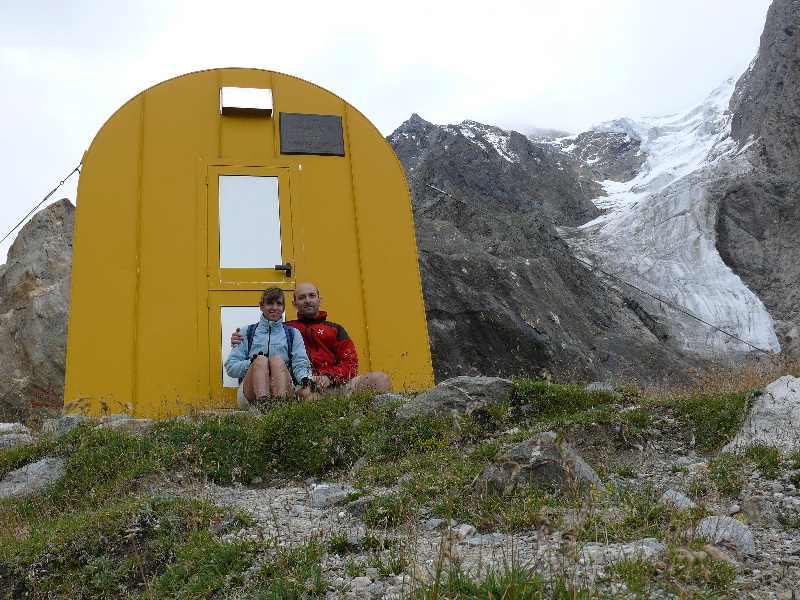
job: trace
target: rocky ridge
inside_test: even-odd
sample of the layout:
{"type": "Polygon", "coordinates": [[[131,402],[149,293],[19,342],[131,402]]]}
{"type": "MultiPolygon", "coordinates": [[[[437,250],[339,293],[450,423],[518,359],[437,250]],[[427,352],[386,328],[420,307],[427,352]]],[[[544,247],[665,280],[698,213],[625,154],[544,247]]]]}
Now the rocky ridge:
{"type": "MultiPolygon", "coordinates": [[[[518,134],[467,122],[459,126],[437,127],[414,115],[388,138],[406,168],[412,195],[421,272],[435,372],[438,379],[466,374],[539,376],[543,370],[556,378],[605,379],[613,375],[638,379],[676,373],[703,362],[666,342],[661,329],[645,314],[640,302],[620,287],[598,278],[575,256],[555,226],[559,224],[579,224],[600,214],[588,199],[603,192],[599,186],[574,170],[575,159],[548,145],[535,143],[518,134]]],[[[596,149],[601,136],[587,136],[596,149]]],[[[615,147],[625,146],[615,135],[615,147]]]]}

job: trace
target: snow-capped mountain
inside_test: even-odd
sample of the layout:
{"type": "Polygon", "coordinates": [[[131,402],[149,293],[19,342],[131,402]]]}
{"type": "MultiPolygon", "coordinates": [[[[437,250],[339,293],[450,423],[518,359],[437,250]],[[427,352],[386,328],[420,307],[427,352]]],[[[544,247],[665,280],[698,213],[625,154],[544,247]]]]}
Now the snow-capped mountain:
{"type": "MultiPolygon", "coordinates": [[[[555,375],[594,379],[623,373],[635,377],[677,372],[694,365],[662,339],[662,332],[651,324],[641,306],[577,262],[554,225],[576,227],[602,214],[590,200],[604,194],[602,186],[581,171],[573,156],[556,150],[552,144],[535,143],[521,134],[467,121],[456,126],[436,126],[414,115],[388,138],[405,168],[412,194],[420,264],[436,378],[465,374],[508,375],[521,374],[538,375],[542,369],[555,375]]],[[[583,138],[587,145],[608,147],[626,157],[635,145],[621,142],[618,134],[599,134],[583,138]]]]}

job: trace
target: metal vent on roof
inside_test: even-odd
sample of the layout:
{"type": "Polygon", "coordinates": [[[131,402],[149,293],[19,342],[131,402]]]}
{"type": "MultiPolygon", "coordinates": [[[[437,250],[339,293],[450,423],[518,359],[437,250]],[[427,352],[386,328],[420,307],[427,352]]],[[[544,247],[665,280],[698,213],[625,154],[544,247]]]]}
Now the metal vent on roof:
{"type": "Polygon", "coordinates": [[[272,117],[273,108],[272,89],[233,87],[220,87],[220,115],[245,116],[272,117]]]}

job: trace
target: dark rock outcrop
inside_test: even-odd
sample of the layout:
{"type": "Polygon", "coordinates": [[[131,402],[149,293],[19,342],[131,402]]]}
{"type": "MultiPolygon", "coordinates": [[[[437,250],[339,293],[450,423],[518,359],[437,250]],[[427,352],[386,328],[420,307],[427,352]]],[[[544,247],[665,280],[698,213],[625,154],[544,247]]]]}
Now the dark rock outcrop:
{"type": "Polygon", "coordinates": [[[561,154],[531,141],[521,134],[473,122],[466,122],[458,126],[440,127],[433,125],[414,115],[387,138],[403,164],[409,181],[415,215],[434,219],[452,214],[446,199],[451,197],[488,210],[517,213],[537,212],[550,216],[559,224],[578,225],[601,214],[590,199],[603,194],[602,188],[595,182],[578,174],[561,154]]]}
{"type": "Polygon", "coordinates": [[[627,182],[635,177],[648,157],[641,151],[641,142],[625,133],[589,131],[570,138],[555,145],[563,152],[573,160],[572,165],[574,169],[584,176],[594,181],[603,181],[608,180],[620,182],[627,182]]]}
{"type": "Polygon", "coordinates": [[[452,411],[462,414],[470,414],[477,411],[484,411],[490,406],[509,400],[514,393],[514,385],[510,380],[492,377],[456,377],[442,382],[433,388],[420,394],[396,409],[397,416],[404,418],[415,416],[430,416],[452,411]]]}
{"type": "Polygon", "coordinates": [[[761,165],[770,173],[800,176],[800,163],[797,159],[800,148],[800,96],[797,92],[800,79],[800,0],[774,0],[769,9],[757,56],[746,72],[737,83],[737,88],[730,104],[732,114],[731,133],[741,148],[753,141],[751,156],[761,159],[761,165]]]}
{"type": "Polygon", "coordinates": [[[800,349],[800,294],[796,283],[800,280],[800,247],[795,243],[800,225],[800,93],[800,0],[775,0],[769,10],[757,57],[739,81],[730,104],[732,116],[731,132],[739,147],[744,150],[754,170],[722,183],[714,190],[719,203],[717,218],[717,247],[723,259],[760,298],[776,322],[776,332],[785,352],[800,349]]]}
{"type": "Polygon", "coordinates": [[[63,389],[65,365],[74,220],[75,208],[69,200],[63,199],[52,204],[35,215],[22,229],[9,251],[7,264],[0,266],[0,365],[0,417],[6,420],[15,420],[26,417],[36,409],[57,410],[63,405],[63,389]]]}

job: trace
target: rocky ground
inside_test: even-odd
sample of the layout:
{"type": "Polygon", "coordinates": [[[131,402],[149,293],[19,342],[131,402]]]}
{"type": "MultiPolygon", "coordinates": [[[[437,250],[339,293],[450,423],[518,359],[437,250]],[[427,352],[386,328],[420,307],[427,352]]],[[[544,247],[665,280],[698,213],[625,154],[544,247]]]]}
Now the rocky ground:
{"type": "MultiPolygon", "coordinates": [[[[586,500],[580,508],[554,507],[551,522],[539,518],[539,529],[524,531],[481,530],[478,522],[446,522],[423,513],[394,528],[369,528],[360,517],[372,499],[383,494],[400,493],[412,474],[401,476],[392,487],[370,490],[370,495],[356,498],[352,472],[330,481],[293,479],[281,474],[268,481],[261,477],[224,487],[195,478],[191,472],[176,470],[149,475],[136,483],[137,491],[194,498],[241,511],[253,517],[248,524],[236,518],[223,519],[212,527],[219,536],[271,540],[281,547],[297,547],[316,540],[328,549],[321,562],[327,598],[399,599],[451,566],[476,574],[511,564],[532,565],[539,574],[551,572],[600,598],[674,598],[659,588],[658,573],[667,581],[672,575],[660,565],[683,563],[704,567],[720,561],[733,566],[737,575],[734,585],[742,598],[794,600],[800,591],[800,461],[785,458],[778,468],[761,473],[754,462],[702,450],[691,427],[666,413],[652,415],[654,425],[636,434],[602,423],[575,425],[564,432],[565,444],[603,475],[602,483],[593,470],[589,479],[599,484],[591,494],[659,498],[672,514],[668,526],[654,529],[653,537],[611,544],[596,532],[594,541],[575,541],[590,520],[606,524],[609,531],[637,510],[635,502],[586,500]],[[613,574],[614,565],[625,559],[658,565],[657,575],[645,596],[631,592],[613,574]],[[697,506],[704,516],[700,521],[674,517],[697,506]],[[720,476],[732,484],[728,493],[721,492],[720,476]],[[691,544],[692,537],[704,539],[708,544],[691,544]]],[[[800,380],[785,376],[767,387],[751,409],[746,423],[730,446],[748,429],[757,440],[760,431],[770,432],[776,445],[782,445],[778,433],[794,436],[795,412],[800,410],[800,380]],[[778,415],[780,423],[764,420],[763,413],[778,415]]],[[[502,396],[512,385],[506,380],[472,378],[450,380],[398,407],[397,414],[473,407],[478,401],[491,403],[490,388],[502,396]]],[[[49,457],[7,474],[0,483],[0,497],[26,495],[64,475],[64,458],[49,457]]],[[[37,435],[20,424],[0,425],[0,448],[34,443],[37,435]]],[[[151,421],[116,417],[97,421],[98,426],[120,428],[135,433],[149,428],[151,421]]],[[[42,434],[59,433],[75,426],[80,417],[46,420],[42,434]]],[[[495,466],[512,454],[511,444],[502,444],[503,457],[493,459],[495,466]]],[[[517,445],[538,449],[530,454],[531,465],[542,448],[527,441],[517,445]]],[[[512,439],[515,430],[498,433],[497,441],[512,439]]],[[[687,587],[686,598],[699,597],[687,587]]]]}
{"type": "MultiPolygon", "coordinates": [[[[402,546],[407,564],[402,573],[386,575],[376,566],[375,551],[327,553],[322,564],[328,584],[327,598],[402,598],[421,581],[430,581],[442,557],[466,570],[476,571],[487,566],[501,567],[513,561],[571,573],[574,580],[594,589],[625,597],[625,588],[604,581],[606,565],[624,558],[655,560],[667,550],[653,537],[626,544],[583,543],[577,546],[567,533],[547,529],[511,534],[499,533],[479,534],[473,523],[445,523],[438,519],[425,519],[394,530],[374,531],[359,520],[360,502],[341,503],[351,489],[346,483],[311,480],[270,484],[259,480],[227,487],[191,480],[186,475],[173,474],[159,482],[151,482],[153,492],[187,495],[222,506],[235,507],[255,517],[254,525],[243,528],[222,524],[224,535],[277,539],[281,545],[298,546],[314,539],[346,538],[355,549],[367,536],[377,536],[392,542],[392,550],[382,551],[384,564],[402,546]]],[[[735,584],[743,598],[793,600],[800,594],[800,488],[791,480],[800,478],[800,470],[786,471],[776,479],[767,478],[753,468],[745,471],[742,491],[736,498],[725,498],[713,493],[696,499],[715,515],[730,516],[743,525],[740,531],[705,548],[711,556],[698,555],[697,560],[724,560],[734,563],[739,573],[735,584]]],[[[652,486],[660,496],[663,491],[679,506],[696,483],[705,479],[709,468],[709,457],[682,445],[681,440],[652,441],[643,447],[637,443],[610,459],[610,464],[632,464],[625,476],[609,474],[610,484],[620,489],[652,486]]],[[[393,491],[376,489],[377,494],[393,491]]]]}

